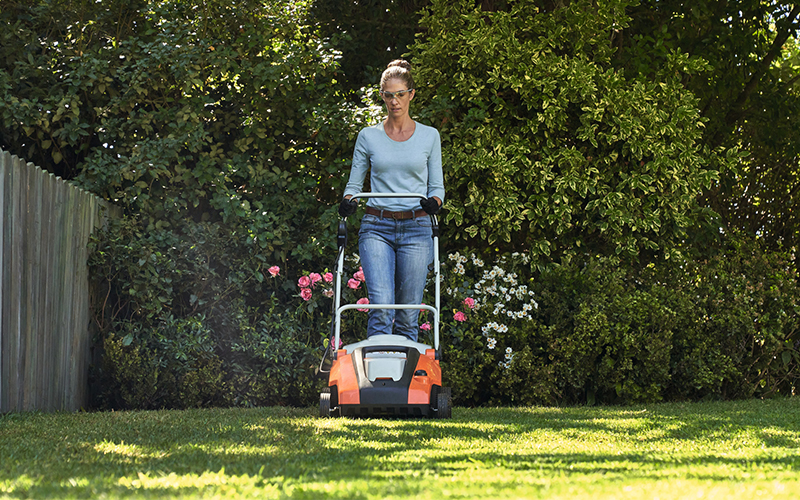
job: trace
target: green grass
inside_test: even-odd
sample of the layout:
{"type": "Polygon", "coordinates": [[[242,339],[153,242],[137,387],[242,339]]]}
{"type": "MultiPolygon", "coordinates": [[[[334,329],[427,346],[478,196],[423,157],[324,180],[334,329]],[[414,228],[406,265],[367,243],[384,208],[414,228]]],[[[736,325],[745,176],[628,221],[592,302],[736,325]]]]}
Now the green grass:
{"type": "Polygon", "coordinates": [[[453,409],[453,420],[315,419],[316,410],[279,408],[58,414],[13,414],[0,416],[0,498],[281,498],[381,499],[386,498],[562,498],[567,499],[800,498],[800,398],[781,400],[588,408],[453,409]]]}

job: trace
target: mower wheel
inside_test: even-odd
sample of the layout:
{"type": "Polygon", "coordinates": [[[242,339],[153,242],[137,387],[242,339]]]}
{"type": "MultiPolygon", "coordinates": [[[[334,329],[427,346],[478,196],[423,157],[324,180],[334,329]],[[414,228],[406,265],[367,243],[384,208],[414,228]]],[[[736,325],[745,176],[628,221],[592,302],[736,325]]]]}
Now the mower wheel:
{"type": "Polygon", "coordinates": [[[444,387],[440,389],[437,398],[437,418],[442,419],[447,419],[451,418],[451,406],[452,402],[451,389],[448,387],[444,387]]]}
{"type": "Polygon", "coordinates": [[[331,417],[331,407],[330,400],[331,396],[329,388],[327,391],[323,391],[320,395],[320,417],[325,418],[331,417]]]}

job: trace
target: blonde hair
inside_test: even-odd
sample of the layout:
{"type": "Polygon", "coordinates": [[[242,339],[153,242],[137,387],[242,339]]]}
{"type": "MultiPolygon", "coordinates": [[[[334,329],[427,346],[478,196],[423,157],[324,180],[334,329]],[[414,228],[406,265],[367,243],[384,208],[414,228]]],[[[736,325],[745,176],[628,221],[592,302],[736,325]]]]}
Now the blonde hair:
{"type": "Polygon", "coordinates": [[[380,82],[380,88],[384,89],[388,81],[394,79],[398,79],[404,82],[408,89],[414,89],[414,83],[413,78],[411,75],[411,64],[403,59],[398,59],[389,63],[386,70],[382,74],[380,82]]]}

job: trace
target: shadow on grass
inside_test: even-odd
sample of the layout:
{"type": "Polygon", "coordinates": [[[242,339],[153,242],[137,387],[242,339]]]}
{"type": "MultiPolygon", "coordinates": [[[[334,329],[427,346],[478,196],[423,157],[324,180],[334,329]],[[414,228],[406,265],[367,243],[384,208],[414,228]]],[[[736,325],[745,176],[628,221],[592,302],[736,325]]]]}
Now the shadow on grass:
{"type": "MultiPolygon", "coordinates": [[[[663,405],[635,408],[576,408],[456,409],[452,420],[315,419],[312,411],[280,408],[43,415],[8,415],[0,418],[0,493],[16,498],[165,496],[203,494],[203,484],[240,480],[240,486],[298,498],[318,496],[326,483],[371,484],[392,479],[392,494],[409,496],[426,493],[426,481],[470,471],[501,469],[538,474],[543,477],[617,473],[628,478],[645,477],[676,460],[690,466],[720,466],[717,472],[699,472],[694,478],[728,481],[731,469],[748,466],[743,458],[729,458],[711,451],[695,451],[677,459],[662,449],[688,442],[701,444],[741,436],[761,441],[749,445],[782,450],[757,457],[759,465],[793,472],[800,468],[798,454],[785,451],[800,448],[800,403],[779,403],[764,401],[694,405],[663,405]],[[592,452],[569,450],[570,443],[596,443],[592,452]],[[191,476],[194,480],[180,481],[181,476],[191,476]]],[[[367,492],[345,487],[325,492],[326,498],[367,498],[367,492]]]]}

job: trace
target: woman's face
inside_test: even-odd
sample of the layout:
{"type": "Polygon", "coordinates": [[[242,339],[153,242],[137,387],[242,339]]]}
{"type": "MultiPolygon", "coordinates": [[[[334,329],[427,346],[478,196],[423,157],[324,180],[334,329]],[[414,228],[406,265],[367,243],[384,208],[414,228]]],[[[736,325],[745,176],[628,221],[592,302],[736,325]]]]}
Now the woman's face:
{"type": "MultiPolygon", "coordinates": [[[[410,92],[406,92],[403,96],[395,96],[391,99],[387,100],[384,95],[384,99],[389,115],[397,118],[408,114],[410,101],[414,98],[414,90],[410,92]]],[[[407,85],[402,80],[396,79],[389,79],[386,83],[382,91],[391,93],[408,90],[407,85]]]]}

